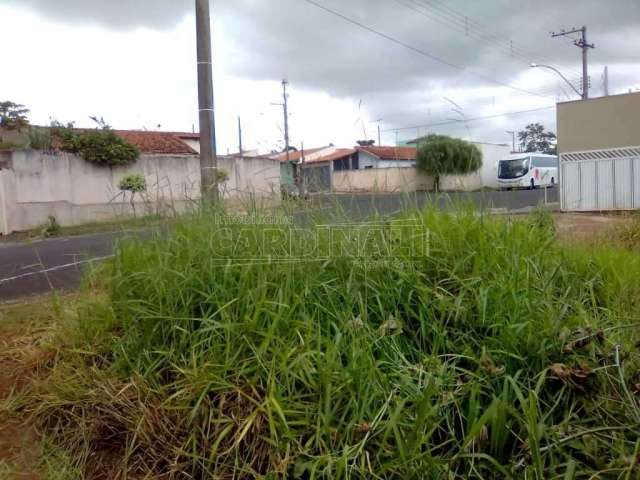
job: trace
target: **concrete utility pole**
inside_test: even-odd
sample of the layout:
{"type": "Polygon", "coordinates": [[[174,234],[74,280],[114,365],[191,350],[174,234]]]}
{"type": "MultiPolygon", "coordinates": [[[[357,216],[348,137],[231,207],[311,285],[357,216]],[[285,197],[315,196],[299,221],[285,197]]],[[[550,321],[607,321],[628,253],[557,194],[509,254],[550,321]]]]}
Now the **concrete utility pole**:
{"type": "Polygon", "coordinates": [[[241,161],[244,157],[243,152],[243,142],[242,129],[241,118],[242,117],[238,116],[238,128],[239,148],[239,154],[241,161]]]}
{"type": "Polygon", "coordinates": [[[562,30],[560,33],[552,33],[552,37],[568,36],[577,33],[581,33],[581,38],[577,40],[574,40],[574,45],[578,46],[582,51],[583,74],[582,77],[582,99],[586,101],[589,97],[589,86],[588,63],[588,51],[595,48],[595,44],[589,44],[587,40],[587,27],[583,26],[581,29],[574,28],[569,31],[562,30]]]}
{"type": "Polygon", "coordinates": [[[288,164],[290,160],[290,149],[289,126],[288,101],[288,96],[287,91],[288,81],[285,79],[282,80],[283,92],[283,99],[284,121],[284,134],[286,154],[286,160],[288,164]]]}
{"type": "Polygon", "coordinates": [[[608,96],[610,95],[609,84],[609,73],[608,66],[604,66],[604,96],[608,96]]]}
{"type": "Polygon", "coordinates": [[[210,14],[209,0],[196,0],[197,54],[198,82],[200,135],[200,152],[201,188],[203,200],[207,201],[216,202],[219,196],[218,191],[217,158],[213,90],[212,53],[210,14]]]}

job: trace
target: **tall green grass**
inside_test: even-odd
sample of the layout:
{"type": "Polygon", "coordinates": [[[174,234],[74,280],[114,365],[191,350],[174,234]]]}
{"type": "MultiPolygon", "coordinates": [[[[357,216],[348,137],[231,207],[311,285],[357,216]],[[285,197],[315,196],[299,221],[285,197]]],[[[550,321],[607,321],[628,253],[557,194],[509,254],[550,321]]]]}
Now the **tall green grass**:
{"type": "Polygon", "coordinates": [[[34,391],[31,410],[47,433],[72,454],[78,466],[93,471],[106,457],[122,471],[165,478],[400,478],[404,479],[521,478],[636,478],[640,434],[638,327],[640,320],[640,256],[613,249],[557,246],[551,221],[542,214],[527,220],[497,219],[462,209],[449,214],[427,209],[392,220],[379,219],[369,227],[327,226],[220,225],[211,213],[178,225],[171,235],[120,245],[115,260],[100,273],[108,294],[103,302],[88,301],[61,342],[59,360],[49,380],[34,391]],[[357,249],[363,234],[377,239],[357,249]],[[428,238],[428,250],[411,249],[428,238]]]}

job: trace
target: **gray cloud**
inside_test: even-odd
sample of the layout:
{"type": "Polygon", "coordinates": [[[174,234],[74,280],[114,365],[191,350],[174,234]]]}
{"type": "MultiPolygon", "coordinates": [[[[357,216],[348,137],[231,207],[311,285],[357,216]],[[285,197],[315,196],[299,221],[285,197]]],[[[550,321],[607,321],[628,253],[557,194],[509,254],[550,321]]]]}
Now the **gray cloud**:
{"type": "MultiPolygon", "coordinates": [[[[414,124],[451,115],[446,102],[429,94],[448,88],[458,92],[470,115],[482,115],[488,102],[502,103],[505,111],[523,108],[522,104],[510,104],[509,89],[480,98],[467,98],[474,89],[497,87],[490,79],[511,84],[528,69],[528,62],[549,63],[561,68],[572,78],[580,73],[580,51],[566,39],[551,39],[549,31],[585,24],[589,26],[591,40],[599,47],[592,53],[593,83],[597,82],[602,67],[607,64],[624,66],[614,84],[634,81],[627,67],[640,64],[637,52],[640,3],[636,0],[570,0],[524,0],[517,2],[506,0],[316,0],[322,4],[383,33],[464,68],[453,68],[413,52],[300,0],[214,0],[213,5],[215,27],[225,34],[215,47],[227,73],[258,80],[287,77],[298,88],[321,90],[341,98],[364,99],[367,108],[375,117],[388,117],[393,125],[414,124]]],[[[5,4],[33,10],[42,16],[71,24],[99,24],[107,28],[126,30],[142,27],[168,30],[193,11],[193,0],[0,0],[5,4]]],[[[551,95],[560,92],[558,80],[550,73],[546,85],[527,87],[551,95]]]]}

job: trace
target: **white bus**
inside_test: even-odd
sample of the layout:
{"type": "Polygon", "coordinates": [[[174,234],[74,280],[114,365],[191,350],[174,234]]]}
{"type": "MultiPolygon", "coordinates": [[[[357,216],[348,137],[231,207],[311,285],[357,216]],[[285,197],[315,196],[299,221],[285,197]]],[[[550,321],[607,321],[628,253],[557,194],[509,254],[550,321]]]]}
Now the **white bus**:
{"type": "Polygon", "coordinates": [[[557,156],[533,153],[523,153],[513,155],[498,162],[498,180],[500,187],[504,189],[521,188],[525,188],[534,189],[538,187],[555,187],[558,183],[559,165],[557,156]]]}

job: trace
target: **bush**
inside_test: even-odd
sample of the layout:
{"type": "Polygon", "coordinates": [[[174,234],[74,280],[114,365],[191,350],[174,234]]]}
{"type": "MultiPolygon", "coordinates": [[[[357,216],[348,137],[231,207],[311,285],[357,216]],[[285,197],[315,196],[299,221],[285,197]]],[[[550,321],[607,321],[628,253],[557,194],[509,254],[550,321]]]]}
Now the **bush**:
{"type": "Polygon", "coordinates": [[[440,177],[444,175],[467,174],[475,172],[482,167],[482,154],[480,150],[477,146],[463,140],[439,135],[429,135],[422,140],[418,146],[417,159],[417,168],[430,176],[434,177],[436,188],[438,191],[440,182],[440,177]]]}
{"type": "Polygon", "coordinates": [[[64,128],[57,128],[54,133],[60,140],[62,149],[79,155],[87,161],[100,166],[125,166],[135,162],[139,158],[140,152],[138,148],[117,135],[116,133],[108,129],[79,132],[64,128]]]}
{"type": "Polygon", "coordinates": [[[134,174],[124,177],[119,183],[119,189],[123,191],[128,191],[134,193],[138,193],[146,191],[147,187],[146,180],[144,176],[140,174],[134,174]]]}
{"type": "Polygon", "coordinates": [[[226,170],[220,169],[219,168],[216,172],[216,183],[221,184],[223,184],[229,181],[229,174],[226,170]]]}
{"type": "Polygon", "coordinates": [[[210,214],[177,226],[172,234],[119,244],[115,260],[104,271],[109,297],[105,304],[89,304],[73,323],[51,384],[35,395],[32,410],[50,435],[68,448],[80,464],[103,446],[125,458],[134,476],[185,478],[567,478],[566,471],[577,470],[584,479],[611,470],[634,472],[640,416],[633,394],[640,365],[638,329],[632,325],[640,316],[640,257],[605,249],[587,251],[555,245],[553,228],[542,215],[523,221],[481,217],[471,210],[449,214],[429,211],[364,229],[290,228],[272,225],[219,225],[210,214]],[[370,243],[356,251],[358,234],[392,240],[394,256],[370,243]],[[429,238],[428,255],[417,255],[409,248],[417,238],[429,238]]]}
{"type": "Polygon", "coordinates": [[[29,131],[29,147],[35,150],[48,151],[52,149],[52,144],[51,131],[47,128],[31,127],[29,131]]]}
{"type": "Polygon", "coordinates": [[[50,215],[46,224],[42,227],[41,231],[41,235],[46,238],[58,236],[61,230],[61,227],[56,218],[57,217],[50,215]]]}

